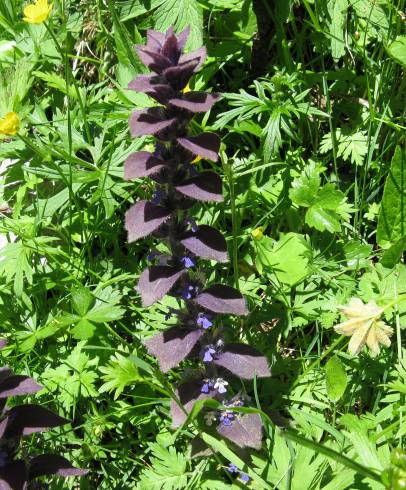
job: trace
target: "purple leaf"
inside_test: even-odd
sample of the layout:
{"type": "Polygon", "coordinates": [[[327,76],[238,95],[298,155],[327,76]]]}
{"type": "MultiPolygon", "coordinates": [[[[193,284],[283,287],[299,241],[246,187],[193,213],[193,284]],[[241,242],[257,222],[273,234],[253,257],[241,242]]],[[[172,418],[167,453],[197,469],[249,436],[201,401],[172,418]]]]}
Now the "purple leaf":
{"type": "Polygon", "coordinates": [[[209,201],[219,202],[223,201],[222,188],[222,181],[220,177],[217,173],[210,171],[205,171],[196,176],[189,179],[181,185],[175,187],[176,190],[189,197],[202,201],[209,201]]]}
{"type": "Polygon", "coordinates": [[[139,151],[132,154],[126,159],[124,167],[124,179],[129,180],[144,177],[154,174],[158,172],[164,167],[165,163],[164,161],[156,157],[152,154],[148,152],[143,151],[139,151]]]}
{"type": "Polygon", "coordinates": [[[182,51],[186,43],[190,33],[190,26],[187,26],[182,32],[177,35],[177,39],[178,47],[182,51]]]}
{"type": "Polygon", "coordinates": [[[166,372],[179,364],[182,360],[186,358],[202,335],[204,334],[204,330],[198,329],[191,330],[175,326],[165,331],[157,334],[143,342],[149,353],[157,358],[162,371],[166,372]]]}
{"type": "Polygon", "coordinates": [[[10,376],[11,376],[14,374],[12,370],[7,366],[5,366],[0,368],[0,383],[2,382],[10,376]]]}
{"type": "Polygon", "coordinates": [[[7,414],[6,419],[8,420],[7,427],[5,431],[4,438],[18,438],[24,435],[28,435],[36,432],[40,432],[69,423],[70,421],[38,405],[29,404],[12,407],[7,414]]]}
{"type": "Polygon", "coordinates": [[[242,448],[247,447],[253,448],[259,450],[262,444],[262,422],[260,416],[257,414],[239,414],[232,422],[230,425],[219,425],[217,428],[217,432],[222,436],[230,440],[242,448]]]}
{"type": "Polygon", "coordinates": [[[223,314],[246,315],[249,313],[248,312],[245,299],[239,291],[229,286],[219,284],[215,284],[205,290],[195,298],[196,303],[204,308],[217,313],[223,314]]]}
{"type": "MultiPolygon", "coordinates": [[[[198,401],[213,397],[208,394],[201,392],[201,380],[197,381],[191,381],[180,385],[176,391],[176,394],[186,412],[190,413],[194,405],[198,401]]],[[[171,400],[171,404],[172,426],[175,428],[183,424],[186,420],[187,416],[185,413],[174,400],[171,400]]]]}
{"type": "Polygon", "coordinates": [[[220,140],[218,136],[214,133],[206,132],[194,137],[178,138],[177,140],[179,144],[194,154],[202,157],[207,158],[213,161],[217,161],[218,157],[218,153],[220,146],[220,140]]]}
{"type": "Polygon", "coordinates": [[[165,41],[165,34],[161,33],[161,32],[150,29],[148,29],[147,32],[147,42],[146,47],[151,51],[159,51],[162,47],[162,45],[165,41]]]}
{"type": "Polygon", "coordinates": [[[197,71],[204,62],[206,58],[207,54],[206,47],[202,47],[192,52],[182,55],[179,60],[179,64],[185,63],[194,60],[192,61],[198,62],[194,71],[197,71]]]}
{"type": "Polygon", "coordinates": [[[21,375],[13,375],[0,382],[0,398],[6,398],[10,396],[24,395],[26,394],[35,393],[41,390],[43,387],[37,383],[31,378],[27,376],[21,375]]]}
{"type": "Polygon", "coordinates": [[[217,356],[214,361],[216,365],[226,368],[227,370],[243,379],[253,379],[254,376],[261,377],[266,377],[270,376],[270,372],[267,360],[261,353],[249,345],[241,344],[229,344],[224,347],[224,351],[217,356]]]}
{"type": "Polygon", "coordinates": [[[190,231],[186,232],[184,236],[180,241],[185,248],[196,255],[200,257],[224,263],[228,261],[227,246],[224,236],[217,230],[207,225],[200,225],[196,232],[190,231]]]}
{"type": "Polygon", "coordinates": [[[163,110],[159,107],[153,107],[151,108],[135,111],[132,114],[129,121],[130,131],[132,137],[136,137],[146,135],[153,135],[171,126],[176,122],[176,118],[167,119],[163,110]]]}
{"type": "Polygon", "coordinates": [[[163,72],[168,67],[172,66],[171,60],[157,51],[149,50],[146,46],[142,45],[136,45],[135,49],[142,63],[148,67],[153,71],[159,74],[163,72]]]}
{"type": "Polygon", "coordinates": [[[150,266],[141,273],[137,287],[137,289],[140,294],[142,299],[142,303],[144,307],[149,306],[163,298],[163,296],[169,292],[184,272],[185,270],[170,266],[158,266],[150,266]]]}
{"type": "Polygon", "coordinates": [[[67,459],[59,455],[51,454],[46,454],[37,456],[31,459],[29,467],[29,480],[46,475],[55,475],[67,477],[72,476],[82,476],[88,473],[88,471],[73,467],[67,459]]]}
{"type": "Polygon", "coordinates": [[[175,91],[179,91],[183,89],[187,84],[189,80],[195,71],[198,65],[199,61],[196,59],[165,69],[162,74],[163,76],[168,82],[175,91]]]}
{"type": "Polygon", "coordinates": [[[125,226],[128,233],[128,242],[130,243],[135,241],[150,234],[156,230],[171,216],[171,212],[167,209],[160,206],[157,206],[147,201],[140,201],[135,204],[126,212],[125,219],[125,226]]]}
{"type": "Polygon", "coordinates": [[[172,33],[168,35],[168,32],[166,38],[161,50],[161,54],[170,60],[172,64],[176,65],[178,63],[181,53],[181,51],[178,46],[178,41],[176,36],[172,33]]]}
{"type": "Polygon", "coordinates": [[[169,101],[171,105],[181,108],[186,109],[194,113],[202,112],[206,112],[210,110],[212,106],[216,103],[219,97],[217,94],[210,94],[205,92],[191,91],[182,95],[182,98],[174,98],[169,101]]]}
{"type": "Polygon", "coordinates": [[[162,82],[162,78],[156,75],[141,75],[136,78],[129,83],[128,88],[135,91],[144,93],[153,90],[157,85],[159,86],[162,82]]]}
{"type": "Polygon", "coordinates": [[[28,481],[28,474],[26,466],[24,462],[20,460],[12,461],[6,464],[4,467],[0,468],[0,490],[26,490],[28,481]]]}

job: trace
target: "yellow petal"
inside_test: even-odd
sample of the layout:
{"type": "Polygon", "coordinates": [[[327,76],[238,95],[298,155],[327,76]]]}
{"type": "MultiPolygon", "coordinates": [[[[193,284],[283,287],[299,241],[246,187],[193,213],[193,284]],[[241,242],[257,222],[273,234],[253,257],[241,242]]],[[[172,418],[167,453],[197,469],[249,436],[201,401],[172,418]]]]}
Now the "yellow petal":
{"type": "Polygon", "coordinates": [[[261,227],[258,227],[251,232],[251,236],[252,235],[254,239],[259,240],[263,238],[264,227],[260,226],[261,227]]]}
{"type": "Polygon", "coordinates": [[[47,20],[52,9],[53,4],[48,5],[48,0],[37,0],[35,4],[27,5],[24,9],[24,21],[30,23],[35,24],[39,24],[47,20]]]}
{"type": "Polygon", "coordinates": [[[191,89],[189,85],[189,82],[185,87],[182,92],[185,93],[187,93],[191,91],[191,89]]]}
{"type": "Polygon", "coordinates": [[[195,164],[198,163],[201,159],[202,161],[202,157],[200,156],[196,156],[191,162],[193,164],[195,164]]]}
{"type": "Polygon", "coordinates": [[[352,336],[349,343],[348,350],[350,354],[355,356],[358,355],[361,350],[365,344],[365,343],[369,328],[369,326],[363,326],[356,330],[352,336]]]}
{"type": "Polygon", "coordinates": [[[4,118],[0,119],[0,134],[7,135],[13,135],[17,134],[18,131],[20,126],[20,121],[18,115],[14,112],[10,112],[6,114],[4,118]]]}

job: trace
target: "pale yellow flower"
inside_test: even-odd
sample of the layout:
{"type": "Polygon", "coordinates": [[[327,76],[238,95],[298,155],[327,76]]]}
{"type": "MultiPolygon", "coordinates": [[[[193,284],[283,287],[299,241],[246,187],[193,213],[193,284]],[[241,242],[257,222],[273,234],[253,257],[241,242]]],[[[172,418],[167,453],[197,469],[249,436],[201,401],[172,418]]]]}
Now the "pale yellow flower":
{"type": "Polygon", "coordinates": [[[261,227],[258,227],[251,232],[251,234],[255,240],[261,240],[263,237],[264,227],[260,226],[261,227]]]}
{"type": "Polygon", "coordinates": [[[340,334],[351,337],[348,348],[349,352],[353,355],[358,355],[364,345],[368,346],[374,356],[380,353],[380,344],[390,347],[390,337],[393,333],[393,329],[384,323],[380,318],[384,311],[384,308],[379,307],[373,299],[365,304],[358,298],[351,298],[348,305],[339,307],[340,311],[349,319],[333,327],[335,331],[340,334]]]}
{"type": "Polygon", "coordinates": [[[3,116],[5,117],[0,119],[0,134],[7,135],[13,135],[17,134],[18,131],[20,126],[20,120],[18,116],[15,112],[10,112],[3,116]]]}
{"type": "Polygon", "coordinates": [[[185,87],[182,92],[185,93],[187,93],[191,91],[191,89],[189,85],[189,82],[185,87]]]}
{"type": "Polygon", "coordinates": [[[53,4],[48,4],[48,0],[37,0],[34,4],[27,5],[24,9],[24,21],[33,24],[40,24],[47,20],[52,10],[53,4]]]}

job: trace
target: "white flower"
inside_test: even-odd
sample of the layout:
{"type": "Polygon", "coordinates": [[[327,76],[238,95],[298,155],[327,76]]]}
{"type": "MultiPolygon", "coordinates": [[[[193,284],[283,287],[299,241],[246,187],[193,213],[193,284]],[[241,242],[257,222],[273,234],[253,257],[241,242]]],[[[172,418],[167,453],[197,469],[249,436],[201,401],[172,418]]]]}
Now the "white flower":
{"type": "Polygon", "coordinates": [[[358,298],[351,298],[348,305],[339,307],[341,313],[349,319],[335,326],[334,328],[336,332],[346,336],[352,336],[348,348],[349,352],[353,355],[358,355],[364,345],[368,346],[374,356],[380,353],[380,344],[390,347],[390,337],[394,330],[379,319],[384,312],[384,308],[379,307],[373,299],[365,304],[358,298]]]}
{"type": "Polygon", "coordinates": [[[226,387],[229,383],[223,379],[222,378],[218,378],[215,380],[214,389],[215,389],[221,394],[228,392],[226,387]]]}

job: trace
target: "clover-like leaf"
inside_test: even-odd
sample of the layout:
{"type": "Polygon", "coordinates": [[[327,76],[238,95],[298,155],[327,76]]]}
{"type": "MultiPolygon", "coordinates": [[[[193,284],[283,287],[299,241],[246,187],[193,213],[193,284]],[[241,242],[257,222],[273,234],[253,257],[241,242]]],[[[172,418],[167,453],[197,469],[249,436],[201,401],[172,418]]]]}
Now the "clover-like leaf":
{"type": "Polygon", "coordinates": [[[150,234],[156,230],[171,216],[171,212],[167,209],[163,207],[155,205],[147,201],[140,201],[129,208],[125,216],[125,226],[128,233],[128,242],[130,243],[146,236],[150,234]]]}
{"type": "Polygon", "coordinates": [[[219,284],[215,284],[206,289],[195,298],[196,303],[208,310],[222,314],[247,315],[248,311],[245,299],[239,291],[229,286],[219,284]]]}
{"type": "Polygon", "coordinates": [[[168,266],[158,266],[150,266],[141,273],[137,287],[138,291],[141,295],[142,301],[144,307],[149,306],[163,298],[163,296],[169,292],[184,272],[184,270],[176,267],[168,266]]]}
{"type": "Polygon", "coordinates": [[[258,351],[249,345],[241,344],[229,344],[224,347],[224,349],[214,360],[215,364],[224,368],[243,379],[252,379],[255,377],[266,377],[270,376],[270,372],[267,359],[258,351]]]}
{"type": "Polygon", "coordinates": [[[185,248],[200,257],[221,262],[227,262],[228,260],[227,245],[224,236],[214,228],[207,225],[200,225],[197,231],[187,231],[180,241],[185,248]]]}
{"type": "Polygon", "coordinates": [[[204,333],[204,330],[200,329],[189,329],[175,326],[165,331],[157,334],[143,342],[149,353],[157,358],[162,371],[166,372],[179,364],[182,360],[186,358],[201,337],[204,333]]]}
{"type": "Polygon", "coordinates": [[[239,415],[232,421],[231,425],[219,425],[217,428],[217,432],[222,436],[230,440],[242,448],[249,447],[257,450],[261,448],[262,442],[262,422],[260,416],[255,413],[239,415]]]}
{"type": "Polygon", "coordinates": [[[178,143],[185,148],[195,155],[207,158],[213,161],[217,161],[220,144],[220,138],[214,133],[206,132],[208,133],[202,133],[194,137],[182,137],[177,139],[178,143]]]}
{"type": "Polygon", "coordinates": [[[210,171],[205,171],[194,177],[175,187],[177,191],[191,198],[202,201],[209,201],[219,202],[223,201],[222,188],[222,181],[220,177],[217,173],[210,171]]]}

